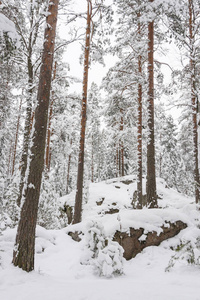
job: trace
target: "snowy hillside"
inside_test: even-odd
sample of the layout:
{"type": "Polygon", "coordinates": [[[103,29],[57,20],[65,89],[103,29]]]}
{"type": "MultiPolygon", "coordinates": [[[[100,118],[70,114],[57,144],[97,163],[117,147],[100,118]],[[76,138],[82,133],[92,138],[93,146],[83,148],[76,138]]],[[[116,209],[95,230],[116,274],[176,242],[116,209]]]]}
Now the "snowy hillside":
{"type": "MultiPolygon", "coordinates": [[[[84,206],[82,223],[74,226],[70,225],[62,230],[47,230],[39,226],[37,227],[36,242],[36,267],[34,272],[27,273],[15,267],[11,264],[14,241],[17,229],[6,229],[0,237],[0,299],[7,300],[58,300],[103,300],[128,300],[132,299],[139,300],[200,300],[200,287],[199,282],[200,268],[198,259],[200,255],[198,244],[198,237],[200,237],[199,222],[199,213],[196,209],[193,199],[184,196],[174,190],[166,188],[164,181],[158,178],[158,193],[160,197],[159,204],[160,209],[144,209],[140,211],[131,209],[131,197],[135,189],[136,185],[133,175],[121,179],[108,180],[104,182],[91,184],[89,189],[87,202],[84,206]],[[105,230],[106,235],[111,237],[116,229],[128,230],[130,226],[137,228],[141,226],[148,232],[154,230],[159,233],[160,227],[166,220],[170,221],[181,220],[187,224],[187,228],[183,230],[175,237],[165,241],[158,247],[147,247],[132,260],[123,262],[123,275],[109,278],[101,277],[94,274],[93,265],[79,264],[85,254],[85,236],[82,236],[82,241],[78,243],[72,240],[67,232],[77,230],[85,233],[91,220],[101,223],[105,230]],[[196,264],[188,264],[188,257],[192,251],[196,264]],[[193,245],[193,250],[187,248],[180,245],[193,245]],[[115,209],[113,214],[105,213],[111,209],[115,209]],[[177,259],[169,261],[175,254],[177,259]],[[180,251],[174,251],[179,246],[180,251]],[[168,266],[169,272],[165,272],[168,266]]],[[[60,199],[61,203],[73,203],[74,199],[72,194],[60,199]]]]}

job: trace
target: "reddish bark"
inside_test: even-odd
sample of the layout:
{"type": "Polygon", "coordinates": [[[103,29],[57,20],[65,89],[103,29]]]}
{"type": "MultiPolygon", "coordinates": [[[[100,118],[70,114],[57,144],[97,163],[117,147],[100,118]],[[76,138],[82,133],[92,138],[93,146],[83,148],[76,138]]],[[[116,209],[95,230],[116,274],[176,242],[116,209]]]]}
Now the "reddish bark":
{"type": "Polygon", "coordinates": [[[46,136],[47,126],[48,112],[50,93],[52,68],[54,49],[56,30],[58,7],[58,0],[51,0],[49,5],[48,14],[46,22],[48,25],[46,26],[44,38],[44,46],[41,66],[37,99],[37,107],[35,113],[35,119],[33,141],[33,145],[31,149],[32,154],[29,168],[27,184],[24,195],[24,202],[21,210],[21,214],[16,237],[15,248],[13,252],[13,264],[28,272],[34,269],[35,234],[39,199],[42,176],[44,165],[44,160],[46,136]]]}
{"type": "MultiPolygon", "coordinates": [[[[142,86],[141,82],[139,82],[138,87],[138,115],[137,134],[137,208],[140,209],[142,208],[142,86]]],[[[138,57],[138,70],[139,80],[141,80],[142,74],[142,58],[140,54],[138,57]]],[[[138,34],[139,38],[141,34],[141,28],[140,21],[138,21],[138,34]]],[[[140,16],[140,14],[138,14],[138,19],[140,16]]]]}
{"type": "Polygon", "coordinates": [[[86,120],[87,98],[88,75],[89,65],[90,42],[91,34],[90,36],[91,27],[92,9],[92,5],[91,0],[88,0],[87,11],[87,19],[86,36],[85,43],[84,64],[83,86],[82,102],[81,119],[81,130],[80,134],[79,151],[78,165],[77,180],[77,187],[75,201],[75,208],[74,213],[73,224],[75,224],[81,222],[82,206],[82,201],[83,183],[84,161],[84,152],[85,138],[86,120]]]}
{"type": "MultiPolygon", "coordinates": [[[[53,111],[54,99],[55,101],[54,97],[54,93],[52,90],[52,99],[50,104],[49,119],[48,124],[47,137],[46,154],[46,167],[47,171],[50,171],[50,160],[51,156],[50,149],[50,142],[52,133],[51,128],[51,123],[53,115],[53,111]]],[[[54,67],[53,78],[52,80],[55,80],[56,76],[56,63],[55,61],[54,67]]]]}

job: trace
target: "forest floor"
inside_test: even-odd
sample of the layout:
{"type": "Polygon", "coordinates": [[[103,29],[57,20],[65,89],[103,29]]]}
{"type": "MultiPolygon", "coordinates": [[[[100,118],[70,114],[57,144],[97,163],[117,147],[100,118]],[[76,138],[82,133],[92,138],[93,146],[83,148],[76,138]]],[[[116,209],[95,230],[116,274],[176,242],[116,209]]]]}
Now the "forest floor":
{"type": "MultiPolygon", "coordinates": [[[[181,219],[187,223],[188,227],[180,232],[177,236],[163,242],[158,246],[147,247],[133,259],[124,262],[124,275],[110,278],[99,277],[94,274],[92,265],[80,265],[80,259],[84,252],[85,244],[84,238],[79,243],[72,240],[67,233],[72,226],[58,230],[47,230],[37,225],[36,244],[35,271],[27,273],[11,265],[13,248],[16,233],[16,229],[6,229],[0,237],[0,300],[103,300],[180,300],[200,300],[200,265],[187,264],[188,256],[192,254],[198,264],[200,253],[198,240],[200,236],[199,221],[200,212],[196,210],[193,199],[180,194],[174,190],[166,188],[164,181],[158,179],[158,194],[163,197],[159,202],[160,210],[149,210],[145,209],[139,212],[130,210],[129,202],[135,183],[129,175],[126,180],[132,180],[132,183],[112,180],[101,183],[91,184],[89,191],[89,199],[85,206],[83,214],[83,221],[79,228],[84,228],[84,223],[91,219],[102,218],[105,229],[109,234],[117,228],[117,220],[123,228],[133,225],[138,226],[144,223],[147,231],[158,227],[163,218],[172,220],[176,218],[181,219]],[[177,254],[175,249],[179,244],[189,243],[193,245],[193,251],[184,251],[178,260],[174,261],[175,265],[166,273],[166,269],[172,256],[177,254]],[[119,210],[118,214],[107,215],[103,213],[114,204],[119,210]],[[103,204],[94,206],[94,202],[104,198],[103,204]]],[[[65,196],[60,202],[69,201],[70,196],[65,196]]]]}

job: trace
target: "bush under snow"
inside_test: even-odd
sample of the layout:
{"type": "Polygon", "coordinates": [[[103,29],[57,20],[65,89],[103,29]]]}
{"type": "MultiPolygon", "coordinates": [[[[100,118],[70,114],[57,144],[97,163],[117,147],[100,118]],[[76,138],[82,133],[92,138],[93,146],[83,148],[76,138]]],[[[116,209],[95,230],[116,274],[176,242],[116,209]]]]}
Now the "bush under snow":
{"type": "Polygon", "coordinates": [[[89,221],[87,227],[87,232],[85,236],[85,249],[84,254],[81,260],[81,264],[88,264],[93,266],[95,274],[105,277],[109,278],[115,275],[123,275],[123,264],[124,260],[123,255],[124,250],[117,242],[113,242],[110,238],[105,235],[104,229],[101,223],[96,221],[89,221]]]}

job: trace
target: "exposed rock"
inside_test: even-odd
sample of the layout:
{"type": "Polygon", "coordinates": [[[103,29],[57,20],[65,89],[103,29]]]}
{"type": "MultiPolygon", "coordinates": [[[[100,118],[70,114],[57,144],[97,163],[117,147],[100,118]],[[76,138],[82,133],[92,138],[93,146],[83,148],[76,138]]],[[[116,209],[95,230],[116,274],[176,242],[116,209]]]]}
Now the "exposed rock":
{"type": "Polygon", "coordinates": [[[81,241],[81,239],[80,235],[82,235],[82,232],[74,231],[76,232],[68,232],[68,235],[71,236],[74,241],[79,242],[81,241]]]}
{"type": "Polygon", "coordinates": [[[98,200],[100,201],[96,201],[96,203],[98,206],[102,205],[103,201],[104,203],[105,198],[103,197],[98,200]]]}
{"type": "Polygon", "coordinates": [[[114,214],[119,212],[119,209],[117,208],[110,208],[109,211],[106,211],[105,214],[114,214]]]}
{"type": "Polygon", "coordinates": [[[121,182],[124,184],[128,185],[132,184],[135,180],[134,179],[132,180],[126,179],[128,180],[122,180],[121,182]]]}
{"type": "Polygon", "coordinates": [[[124,251],[124,255],[125,259],[129,260],[134,257],[139,253],[146,247],[151,246],[158,246],[161,242],[178,234],[181,230],[186,228],[187,226],[186,224],[181,221],[178,221],[174,223],[167,222],[161,227],[163,231],[158,237],[157,232],[153,231],[154,232],[148,232],[146,235],[146,239],[141,238],[144,233],[144,229],[142,228],[137,229],[131,228],[130,229],[130,233],[117,231],[113,237],[113,241],[116,241],[123,247],[124,251]]]}

